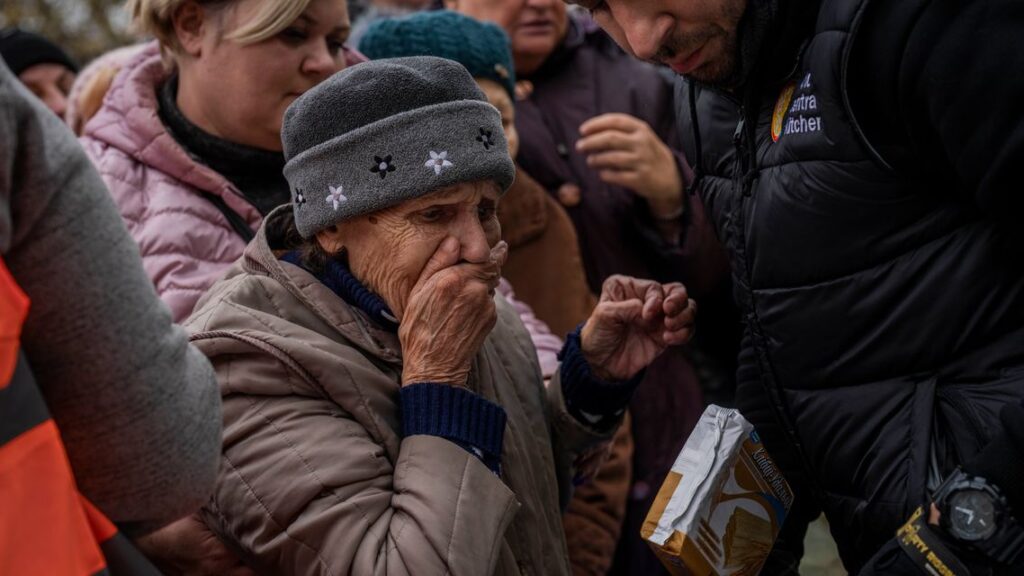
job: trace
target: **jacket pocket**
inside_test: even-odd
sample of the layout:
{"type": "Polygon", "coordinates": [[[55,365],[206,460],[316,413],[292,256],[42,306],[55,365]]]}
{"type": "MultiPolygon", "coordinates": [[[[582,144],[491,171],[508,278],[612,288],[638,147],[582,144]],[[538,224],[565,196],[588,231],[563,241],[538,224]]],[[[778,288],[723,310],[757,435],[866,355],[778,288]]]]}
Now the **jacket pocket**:
{"type": "Polygon", "coordinates": [[[1000,377],[983,381],[947,383],[939,385],[936,392],[937,399],[936,418],[943,434],[955,449],[956,465],[972,457],[999,433],[1001,427],[999,415],[1003,407],[1011,403],[1020,403],[1024,398],[1024,369],[1003,373],[1000,377]]]}
{"type": "Polygon", "coordinates": [[[825,491],[823,507],[845,568],[854,574],[888,541],[892,539],[900,525],[907,519],[906,508],[901,503],[869,502],[863,499],[825,491]]]}
{"type": "Polygon", "coordinates": [[[966,454],[973,453],[981,449],[988,440],[984,425],[973,404],[957,389],[950,387],[937,389],[938,429],[944,437],[948,438],[956,449],[957,463],[962,462],[966,454]]]}

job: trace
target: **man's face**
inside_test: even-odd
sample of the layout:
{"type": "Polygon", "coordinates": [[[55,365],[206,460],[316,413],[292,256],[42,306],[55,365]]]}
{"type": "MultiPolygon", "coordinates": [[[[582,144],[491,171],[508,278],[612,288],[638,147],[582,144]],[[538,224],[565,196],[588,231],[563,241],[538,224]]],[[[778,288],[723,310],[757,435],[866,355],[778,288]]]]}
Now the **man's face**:
{"type": "Polygon", "coordinates": [[[709,85],[724,85],[731,81],[735,72],[738,56],[737,27],[747,5],[747,0],[569,0],[590,10],[595,21],[614,38],[619,45],[639,58],[664,64],[672,68],[675,72],[709,85]]]}

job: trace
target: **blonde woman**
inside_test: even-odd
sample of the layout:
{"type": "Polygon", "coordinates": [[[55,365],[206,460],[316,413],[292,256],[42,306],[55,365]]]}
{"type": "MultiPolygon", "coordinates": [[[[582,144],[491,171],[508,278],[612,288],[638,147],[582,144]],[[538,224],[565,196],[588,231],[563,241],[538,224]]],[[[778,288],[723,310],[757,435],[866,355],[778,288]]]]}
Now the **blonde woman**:
{"type": "Polygon", "coordinates": [[[114,79],[99,111],[87,124],[82,138],[87,151],[108,185],[134,239],[138,242],[146,271],[178,322],[188,315],[203,292],[236,260],[267,212],[289,200],[289,190],[281,172],[284,162],[279,135],[284,111],[295,98],[360,57],[346,48],[349,20],[345,0],[235,0],[211,2],[192,0],[130,0],[127,6],[138,29],[157,39],[125,63],[114,79]]]}

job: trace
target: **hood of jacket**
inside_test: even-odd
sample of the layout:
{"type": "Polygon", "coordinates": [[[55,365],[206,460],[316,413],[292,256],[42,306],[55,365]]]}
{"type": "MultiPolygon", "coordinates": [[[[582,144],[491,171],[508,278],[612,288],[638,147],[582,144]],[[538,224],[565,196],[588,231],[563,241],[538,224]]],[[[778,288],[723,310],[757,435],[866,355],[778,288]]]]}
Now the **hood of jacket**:
{"type": "Polygon", "coordinates": [[[161,59],[158,43],[152,42],[139,51],[123,68],[114,79],[99,111],[86,125],[84,136],[121,151],[145,166],[161,172],[197,189],[223,196],[228,194],[239,195],[224,177],[192,158],[172,137],[160,120],[158,110],[158,89],[171,74],[161,59]]]}

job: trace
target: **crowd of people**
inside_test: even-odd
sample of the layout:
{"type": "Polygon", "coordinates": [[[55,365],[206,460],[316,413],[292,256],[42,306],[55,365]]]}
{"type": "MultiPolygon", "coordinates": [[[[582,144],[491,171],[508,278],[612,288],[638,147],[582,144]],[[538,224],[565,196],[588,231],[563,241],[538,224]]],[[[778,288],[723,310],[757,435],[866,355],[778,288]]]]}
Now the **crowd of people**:
{"type": "Polygon", "coordinates": [[[583,1],[127,0],[125,8],[140,39],[81,66],[48,39],[18,28],[0,30],[0,504],[0,573],[233,575],[286,574],[667,574],[639,532],[658,490],[707,403],[734,404],[756,428],[797,496],[762,573],[798,574],[808,525],[824,513],[846,570],[852,574],[912,574],[941,565],[955,574],[1010,575],[1024,568],[1024,430],[1024,242],[1011,170],[1024,155],[1024,74],[1024,53],[1015,49],[1024,14],[1011,0],[952,6],[938,0],[896,5],[833,0],[583,1]],[[920,556],[895,534],[906,523],[937,553],[920,556]],[[22,531],[7,510],[34,517],[22,531]],[[963,41],[980,30],[987,35],[969,51],[963,41]]]}

